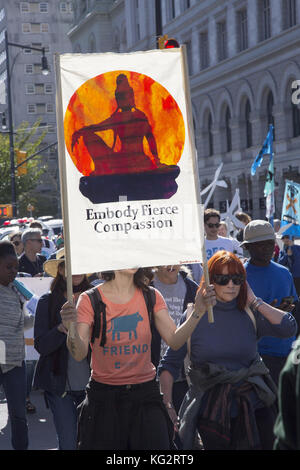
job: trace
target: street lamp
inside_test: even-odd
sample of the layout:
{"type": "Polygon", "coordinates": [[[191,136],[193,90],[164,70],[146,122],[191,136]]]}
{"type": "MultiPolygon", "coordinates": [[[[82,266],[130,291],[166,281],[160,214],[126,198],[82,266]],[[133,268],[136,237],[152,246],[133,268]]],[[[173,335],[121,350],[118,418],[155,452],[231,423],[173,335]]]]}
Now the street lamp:
{"type": "MultiPolygon", "coordinates": [[[[5,40],[6,62],[7,86],[8,110],[9,138],[10,156],[11,178],[11,199],[13,211],[13,217],[16,217],[16,200],[15,167],[14,147],[13,128],[12,109],[11,86],[11,80],[9,58],[9,46],[16,47],[22,49],[28,49],[38,51],[42,53],[41,66],[43,75],[47,75],[49,72],[48,66],[47,59],[45,55],[45,48],[39,48],[13,43],[8,41],[7,31],[5,31],[5,40]]],[[[5,122],[2,114],[2,129],[5,122]]]]}

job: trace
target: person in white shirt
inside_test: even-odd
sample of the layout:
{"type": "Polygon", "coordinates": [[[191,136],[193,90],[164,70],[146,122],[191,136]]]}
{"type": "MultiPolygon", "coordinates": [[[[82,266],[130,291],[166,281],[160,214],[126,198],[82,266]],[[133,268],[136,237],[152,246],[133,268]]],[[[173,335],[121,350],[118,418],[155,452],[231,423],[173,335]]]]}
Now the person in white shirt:
{"type": "Polygon", "coordinates": [[[232,240],[226,237],[222,237],[218,235],[218,231],[220,226],[220,212],[214,209],[206,209],[204,212],[204,227],[206,236],[205,245],[207,260],[209,260],[217,251],[224,250],[234,253],[234,246],[232,240]]]}
{"type": "Polygon", "coordinates": [[[228,234],[228,226],[226,222],[224,221],[220,221],[220,226],[218,232],[218,236],[224,237],[228,237],[232,242],[234,247],[234,254],[235,254],[239,257],[243,257],[243,250],[240,246],[240,244],[237,239],[236,239],[232,237],[228,234]]]}

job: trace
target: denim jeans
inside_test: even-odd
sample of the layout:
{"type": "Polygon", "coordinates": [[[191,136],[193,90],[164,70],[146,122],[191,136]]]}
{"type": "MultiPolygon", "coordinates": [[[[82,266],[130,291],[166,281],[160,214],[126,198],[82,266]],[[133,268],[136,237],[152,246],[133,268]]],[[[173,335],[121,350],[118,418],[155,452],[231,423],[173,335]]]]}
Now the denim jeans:
{"type": "Polygon", "coordinates": [[[7,402],[8,413],[11,424],[11,439],[12,447],[16,450],[27,450],[28,446],[28,428],[27,424],[25,403],[26,399],[26,374],[25,363],[24,361],[21,367],[15,367],[4,374],[0,369],[0,382],[3,386],[7,402]]]}
{"type": "Polygon", "coordinates": [[[48,391],[45,391],[45,398],[48,403],[52,413],[57,435],[59,450],[75,450],[77,446],[77,433],[78,415],[77,408],[84,399],[85,397],[85,391],[68,391],[64,397],[60,396],[48,391]]]}
{"type": "Polygon", "coordinates": [[[26,389],[27,387],[26,393],[26,397],[29,398],[32,387],[33,378],[37,361],[38,360],[31,360],[25,362],[26,366],[26,389]]]}

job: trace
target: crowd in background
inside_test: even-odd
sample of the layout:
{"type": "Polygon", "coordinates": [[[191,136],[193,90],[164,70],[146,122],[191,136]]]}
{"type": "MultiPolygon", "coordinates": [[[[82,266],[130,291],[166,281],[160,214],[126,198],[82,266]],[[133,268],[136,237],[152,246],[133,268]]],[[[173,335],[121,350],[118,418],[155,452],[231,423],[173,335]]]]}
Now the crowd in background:
{"type": "Polygon", "coordinates": [[[275,220],[273,225],[263,220],[252,220],[247,213],[235,213],[241,225],[237,228],[229,221],[222,221],[220,213],[213,209],[206,209],[204,215],[205,240],[210,286],[204,286],[202,264],[169,266],[72,276],[75,307],[67,303],[63,232],[54,241],[44,236],[41,223],[35,220],[23,231],[11,232],[8,241],[0,242],[0,310],[0,340],[9,343],[5,360],[0,356],[0,380],[6,395],[9,415],[12,425],[12,445],[14,449],[28,449],[27,413],[35,413],[36,409],[30,398],[32,388],[44,391],[46,405],[51,409],[56,430],[59,449],[157,449],[300,449],[300,439],[297,389],[299,382],[297,363],[300,280],[300,246],[289,235],[277,235],[281,221],[275,220]],[[34,318],[26,313],[26,301],[13,285],[14,278],[31,277],[52,277],[50,290],[38,300],[34,318]],[[34,328],[34,347],[39,355],[37,360],[25,361],[23,329],[34,328]],[[131,357],[141,335],[146,354],[136,354],[136,362],[131,357]],[[116,363],[114,341],[121,338],[120,347],[124,347],[122,358],[116,363]],[[131,330],[126,329],[116,318],[130,316],[131,330]],[[78,322],[74,338],[68,332],[70,321],[78,322]],[[210,305],[213,309],[214,323],[210,324],[205,313],[210,305]],[[123,346],[122,339],[124,331],[128,331],[130,346],[123,346]],[[126,369],[126,354],[133,365],[126,369]],[[95,304],[100,314],[96,321],[95,304]],[[93,430],[99,430],[96,441],[93,430]],[[134,318],[130,311],[138,312],[134,318]]]}

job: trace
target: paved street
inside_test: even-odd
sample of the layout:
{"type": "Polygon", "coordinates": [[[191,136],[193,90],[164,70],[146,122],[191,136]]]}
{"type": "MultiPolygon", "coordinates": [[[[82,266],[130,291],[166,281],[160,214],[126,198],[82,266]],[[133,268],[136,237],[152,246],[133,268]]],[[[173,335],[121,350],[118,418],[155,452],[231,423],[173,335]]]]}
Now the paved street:
{"type": "MultiPolygon", "coordinates": [[[[34,414],[27,414],[29,431],[29,450],[55,450],[57,446],[56,436],[51,413],[49,409],[46,408],[43,396],[40,391],[36,391],[31,394],[31,400],[37,408],[37,412],[34,414]]],[[[12,450],[10,439],[10,425],[8,421],[7,408],[5,396],[1,387],[0,390],[0,450],[12,450]]]]}

